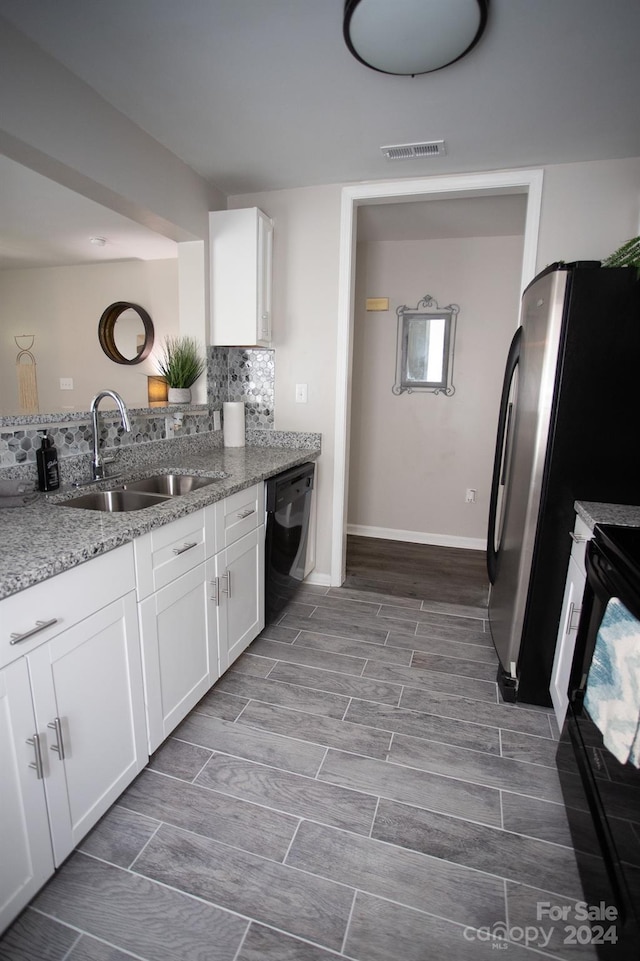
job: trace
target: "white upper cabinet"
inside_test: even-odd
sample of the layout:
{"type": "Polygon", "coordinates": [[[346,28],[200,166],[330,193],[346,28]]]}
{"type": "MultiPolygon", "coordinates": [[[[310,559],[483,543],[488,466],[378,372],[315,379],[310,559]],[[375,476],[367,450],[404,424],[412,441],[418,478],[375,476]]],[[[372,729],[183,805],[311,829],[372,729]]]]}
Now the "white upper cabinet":
{"type": "Polygon", "coordinates": [[[272,252],[273,222],[258,207],[209,212],[210,240],[211,312],[211,344],[215,346],[270,346],[272,338],[272,252]]]}

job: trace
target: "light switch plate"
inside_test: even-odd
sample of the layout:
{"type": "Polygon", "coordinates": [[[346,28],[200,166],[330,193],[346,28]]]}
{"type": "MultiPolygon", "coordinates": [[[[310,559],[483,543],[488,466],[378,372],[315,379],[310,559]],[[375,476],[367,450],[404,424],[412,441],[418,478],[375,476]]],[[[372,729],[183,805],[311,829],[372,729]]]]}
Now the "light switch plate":
{"type": "Polygon", "coordinates": [[[308,399],[308,384],[296,384],[295,393],[295,399],[296,403],[307,403],[308,399]]]}

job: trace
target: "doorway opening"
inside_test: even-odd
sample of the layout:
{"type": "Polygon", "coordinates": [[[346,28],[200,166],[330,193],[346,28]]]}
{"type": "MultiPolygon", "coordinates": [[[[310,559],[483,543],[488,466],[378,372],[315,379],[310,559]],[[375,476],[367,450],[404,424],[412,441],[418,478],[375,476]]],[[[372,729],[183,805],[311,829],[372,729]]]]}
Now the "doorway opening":
{"type": "MultiPolygon", "coordinates": [[[[337,358],[338,363],[334,473],[334,499],[331,584],[338,586],[344,582],[346,574],[347,517],[351,415],[351,389],[354,353],[354,326],[356,267],[356,247],[359,209],[365,206],[411,204],[427,200],[458,200],[506,196],[512,194],[524,195],[526,209],[519,294],[535,273],[542,181],[542,170],[529,170],[455,176],[416,181],[403,181],[345,187],[342,194],[338,340],[337,358]]],[[[430,295],[436,291],[422,291],[430,295]]]]}

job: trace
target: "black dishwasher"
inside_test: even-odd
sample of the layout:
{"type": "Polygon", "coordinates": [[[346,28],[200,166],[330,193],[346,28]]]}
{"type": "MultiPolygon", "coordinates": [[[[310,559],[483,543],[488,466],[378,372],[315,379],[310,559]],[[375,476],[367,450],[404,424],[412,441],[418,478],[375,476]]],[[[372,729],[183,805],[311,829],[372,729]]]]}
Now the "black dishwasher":
{"type": "Polygon", "coordinates": [[[266,481],[265,497],[266,503],[265,577],[265,624],[272,623],[294,595],[304,578],[315,464],[308,462],[276,475],[266,481]]]}

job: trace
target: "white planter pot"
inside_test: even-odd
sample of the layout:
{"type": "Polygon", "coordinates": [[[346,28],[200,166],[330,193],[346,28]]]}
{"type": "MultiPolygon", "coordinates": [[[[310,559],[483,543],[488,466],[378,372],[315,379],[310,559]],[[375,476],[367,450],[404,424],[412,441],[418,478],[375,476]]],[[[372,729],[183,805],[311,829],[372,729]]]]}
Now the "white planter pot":
{"type": "Polygon", "coordinates": [[[191,403],[191,388],[174,388],[168,387],[168,403],[172,404],[191,403]]]}

